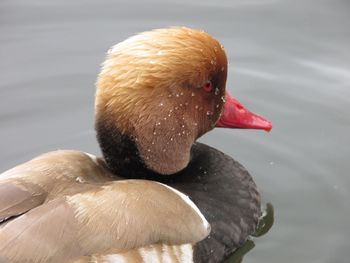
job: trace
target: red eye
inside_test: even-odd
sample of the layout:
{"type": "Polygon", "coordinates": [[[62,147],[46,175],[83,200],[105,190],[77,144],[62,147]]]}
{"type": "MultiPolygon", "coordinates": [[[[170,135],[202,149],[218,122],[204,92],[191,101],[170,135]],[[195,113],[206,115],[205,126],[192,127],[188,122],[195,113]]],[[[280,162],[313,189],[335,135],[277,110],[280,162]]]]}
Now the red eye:
{"type": "Polygon", "coordinates": [[[207,92],[211,92],[213,88],[212,83],[209,81],[207,82],[203,85],[203,90],[207,92]]]}

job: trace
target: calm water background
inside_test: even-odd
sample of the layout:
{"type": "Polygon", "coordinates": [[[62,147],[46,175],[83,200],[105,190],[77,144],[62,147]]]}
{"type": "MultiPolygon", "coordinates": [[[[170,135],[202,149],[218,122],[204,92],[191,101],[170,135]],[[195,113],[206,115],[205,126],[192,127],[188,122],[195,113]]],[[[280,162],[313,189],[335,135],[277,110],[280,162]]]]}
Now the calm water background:
{"type": "Polygon", "coordinates": [[[212,34],[223,43],[230,61],[228,90],[250,109],[263,115],[273,122],[274,128],[271,133],[252,131],[216,129],[200,140],[227,153],[244,164],[254,177],[265,200],[273,202],[276,212],[276,223],[268,235],[256,240],[257,246],[245,259],[245,263],[268,262],[350,263],[350,192],[350,20],[350,1],[344,0],[283,0],[159,1],[94,1],[0,0],[0,171],[4,170],[44,152],[57,149],[77,149],[99,154],[93,127],[94,82],[106,50],[112,45],[137,32],[155,28],[177,25],[184,25],[203,29],[212,34]]]}

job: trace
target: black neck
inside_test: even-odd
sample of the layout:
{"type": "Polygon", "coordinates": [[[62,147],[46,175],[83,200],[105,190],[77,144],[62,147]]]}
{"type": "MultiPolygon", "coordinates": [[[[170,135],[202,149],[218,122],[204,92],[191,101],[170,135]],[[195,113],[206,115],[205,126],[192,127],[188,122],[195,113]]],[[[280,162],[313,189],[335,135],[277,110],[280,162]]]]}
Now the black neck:
{"type": "Polygon", "coordinates": [[[96,122],[97,138],[101,148],[105,162],[113,174],[126,178],[141,179],[148,179],[160,181],[169,181],[176,175],[162,175],[149,169],[140,157],[140,155],[134,140],[129,136],[121,133],[119,129],[102,120],[96,122]]]}

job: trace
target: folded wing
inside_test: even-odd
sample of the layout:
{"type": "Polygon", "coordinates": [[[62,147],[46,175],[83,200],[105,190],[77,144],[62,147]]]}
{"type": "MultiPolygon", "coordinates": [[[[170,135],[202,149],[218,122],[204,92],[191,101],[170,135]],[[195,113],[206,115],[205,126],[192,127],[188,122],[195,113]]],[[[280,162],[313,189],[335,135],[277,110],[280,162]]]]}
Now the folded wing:
{"type": "Polygon", "coordinates": [[[86,255],[91,255],[104,252],[112,249],[115,253],[156,243],[165,243],[169,245],[176,245],[188,243],[195,243],[205,238],[210,233],[210,226],[198,209],[187,197],[176,190],[156,182],[140,180],[123,180],[98,184],[80,193],[58,197],[35,208],[13,220],[0,229],[0,262],[67,262],[71,259],[86,255]]]}

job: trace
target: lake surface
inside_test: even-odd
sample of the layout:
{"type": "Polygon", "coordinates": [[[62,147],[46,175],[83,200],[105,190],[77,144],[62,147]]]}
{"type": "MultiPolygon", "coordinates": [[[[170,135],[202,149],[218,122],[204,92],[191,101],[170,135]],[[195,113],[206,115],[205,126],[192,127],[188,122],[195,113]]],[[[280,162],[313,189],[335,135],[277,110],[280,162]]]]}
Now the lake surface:
{"type": "Polygon", "coordinates": [[[350,174],[350,1],[344,0],[283,0],[159,1],[94,1],[0,0],[0,170],[2,171],[41,153],[57,149],[77,149],[100,155],[93,128],[94,116],[94,83],[105,53],[110,46],[138,32],[154,28],[182,25],[203,29],[216,37],[224,46],[230,61],[228,88],[232,94],[250,109],[273,121],[274,127],[271,133],[255,131],[216,129],[199,140],[219,149],[237,159],[250,171],[259,187],[265,202],[272,202],[275,208],[275,224],[269,233],[255,241],[256,246],[244,259],[245,263],[269,262],[346,263],[350,262],[350,174]]]}

